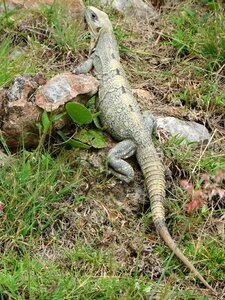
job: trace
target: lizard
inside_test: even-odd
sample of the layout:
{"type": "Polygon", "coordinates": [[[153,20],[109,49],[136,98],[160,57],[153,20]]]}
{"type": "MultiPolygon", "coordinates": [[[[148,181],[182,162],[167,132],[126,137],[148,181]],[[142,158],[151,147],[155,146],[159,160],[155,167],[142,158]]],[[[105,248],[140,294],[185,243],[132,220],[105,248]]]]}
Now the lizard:
{"type": "Polygon", "coordinates": [[[103,126],[107,128],[108,133],[119,142],[109,152],[107,158],[108,162],[113,174],[122,180],[128,183],[134,178],[134,169],[124,160],[135,154],[144,176],[149,197],[153,220],[155,226],[157,231],[166,244],[173,252],[195,275],[206,287],[215,293],[213,289],[178,247],[169,232],[166,224],[164,204],[165,198],[165,181],[164,168],[153,143],[151,136],[155,128],[155,118],[149,113],[142,114],[139,109],[138,105],[132,91],[124,70],[120,62],[119,50],[113,30],[112,25],[107,14],[93,6],[86,7],[84,15],[91,37],[89,56],[87,60],[73,70],[76,74],[86,73],[93,71],[94,76],[98,79],[99,83],[98,95],[95,103],[97,111],[100,112],[100,119],[103,126]]]}

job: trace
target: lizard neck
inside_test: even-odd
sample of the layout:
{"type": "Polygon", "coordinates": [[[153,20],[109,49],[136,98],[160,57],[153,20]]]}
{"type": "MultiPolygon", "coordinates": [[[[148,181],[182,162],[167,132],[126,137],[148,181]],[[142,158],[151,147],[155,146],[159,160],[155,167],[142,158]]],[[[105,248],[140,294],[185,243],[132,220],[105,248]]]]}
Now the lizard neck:
{"type": "Polygon", "coordinates": [[[96,42],[96,46],[94,50],[95,52],[98,51],[103,55],[111,54],[113,52],[117,57],[119,60],[119,56],[118,47],[116,41],[115,36],[112,30],[106,29],[102,29],[99,31],[99,35],[96,42]]]}
{"type": "Polygon", "coordinates": [[[101,29],[99,33],[98,39],[95,47],[91,56],[92,56],[94,68],[94,73],[95,77],[99,80],[100,88],[101,90],[102,85],[106,85],[108,81],[113,79],[119,75],[125,76],[124,72],[120,63],[120,59],[119,52],[116,40],[113,31],[108,29],[101,29]]]}

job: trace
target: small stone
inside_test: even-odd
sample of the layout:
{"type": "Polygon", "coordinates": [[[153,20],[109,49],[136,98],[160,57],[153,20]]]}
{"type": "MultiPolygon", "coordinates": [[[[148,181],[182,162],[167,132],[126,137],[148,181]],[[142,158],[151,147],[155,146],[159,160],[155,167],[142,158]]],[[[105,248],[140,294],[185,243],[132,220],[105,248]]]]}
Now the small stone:
{"type": "Polygon", "coordinates": [[[182,137],[188,141],[189,142],[207,142],[211,137],[206,127],[198,123],[190,121],[179,120],[179,119],[172,117],[161,117],[157,118],[157,127],[166,131],[171,135],[173,136],[177,136],[182,137]]]}
{"type": "Polygon", "coordinates": [[[149,91],[142,89],[132,89],[133,94],[138,98],[143,99],[148,99],[149,101],[153,99],[154,97],[149,91]]]}
{"type": "Polygon", "coordinates": [[[98,82],[93,76],[89,75],[79,74],[81,75],[76,75],[69,72],[59,74],[52,78],[43,86],[37,91],[36,96],[36,105],[41,108],[49,112],[54,111],[69,101],[73,100],[82,103],[84,103],[98,91],[98,82]]]}

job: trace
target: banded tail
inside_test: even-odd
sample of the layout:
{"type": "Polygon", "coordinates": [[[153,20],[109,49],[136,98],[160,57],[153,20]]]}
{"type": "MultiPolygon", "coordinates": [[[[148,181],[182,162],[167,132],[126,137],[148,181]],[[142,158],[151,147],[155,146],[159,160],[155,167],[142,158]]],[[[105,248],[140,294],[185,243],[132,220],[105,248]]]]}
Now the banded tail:
{"type": "Polygon", "coordinates": [[[215,291],[207,282],[188,259],[184,255],[175,243],[168,230],[165,221],[165,212],[163,203],[165,198],[165,188],[164,169],[152,142],[149,145],[139,146],[137,150],[137,158],[140,166],[144,175],[149,196],[150,199],[151,209],[153,217],[153,221],[159,234],[166,244],[173,252],[184,264],[188,268],[189,268],[204,285],[214,293],[216,293],[215,291]]]}

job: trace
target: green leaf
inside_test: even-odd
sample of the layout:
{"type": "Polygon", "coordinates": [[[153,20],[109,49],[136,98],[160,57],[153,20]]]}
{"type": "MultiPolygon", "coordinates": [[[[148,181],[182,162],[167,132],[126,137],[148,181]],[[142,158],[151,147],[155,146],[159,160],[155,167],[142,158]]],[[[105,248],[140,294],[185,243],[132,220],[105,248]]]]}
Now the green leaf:
{"type": "Polygon", "coordinates": [[[69,139],[67,143],[74,148],[89,149],[91,146],[79,141],[73,139],[69,139]]]}
{"type": "Polygon", "coordinates": [[[103,132],[99,130],[89,130],[81,129],[76,135],[76,139],[77,139],[82,142],[92,146],[92,147],[97,148],[102,148],[104,147],[106,142],[105,143],[105,138],[103,132]]]}
{"type": "Polygon", "coordinates": [[[66,104],[66,108],[67,112],[75,124],[76,123],[80,125],[92,123],[92,115],[90,111],[83,105],[79,103],[75,102],[70,102],[66,104]]]}
{"type": "Polygon", "coordinates": [[[25,180],[29,178],[32,174],[32,170],[31,165],[29,159],[26,163],[25,161],[24,163],[21,170],[21,180],[25,180]]]}
{"type": "Polygon", "coordinates": [[[94,97],[90,98],[86,104],[86,107],[89,109],[93,110],[95,107],[96,96],[92,96],[94,97]]]}
{"type": "Polygon", "coordinates": [[[59,130],[58,132],[57,130],[57,134],[64,140],[62,141],[67,141],[68,139],[68,138],[65,134],[64,132],[59,130]]]}
{"type": "Polygon", "coordinates": [[[42,126],[40,122],[38,122],[34,125],[38,128],[39,132],[43,131],[42,130],[42,126]]]}
{"type": "Polygon", "coordinates": [[[50,122],[48,115],[46,111],[44,111],[42,115],[42,122],[44,134],[45,132],[46,134],[51,124],[51,120],[50,122]]]}
{"type": "Polygon", "coordinates": [[[95,125],[98,129],[102,130],[102,131],[107,129],[107,126],[102,126],[100,122],[99,117],[100,113],[98,111],[97,113],[93,114],[93,121],[95,125]]]}
{"type": "Polygon", "coordinates": [[[63,112],[57,115],[54,115],[51,119],[52,122],[56,121],[60,119],[65,115],[66,115],[66,112],[63,112]]]}
{"type": "Polygon", "coordinates": [[[68,145],[74,148],[76,148],[89,149],[91,146],[84,143],[80,141],[77,141],[73,139],[68,138],[65,134],[65,133],[61,131],[57,131],[57,132],[62,139],[64,140],[66,146],[67,145],[68,145]]]}

